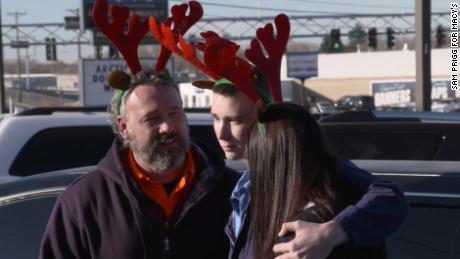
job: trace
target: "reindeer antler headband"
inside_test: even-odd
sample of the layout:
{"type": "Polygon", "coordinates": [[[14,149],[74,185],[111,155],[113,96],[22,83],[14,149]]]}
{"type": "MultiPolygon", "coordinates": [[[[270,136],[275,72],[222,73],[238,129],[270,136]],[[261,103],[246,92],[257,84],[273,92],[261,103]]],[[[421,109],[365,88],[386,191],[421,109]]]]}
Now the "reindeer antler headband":
{"type": "MultiPolygon", "coordinates": [[[[137,52],[138,46],[148,31],[148,21],[141,21],[140,17],[136,14],[129,15],[129,8],[117,5],[110,5],[110,14],[113,22],[109,22],[108,17],[109,6],[106,0],[96,0],[93,7],[93,20],[102,33],[106,35],[117,48],[120,52],[127,63],[132,75],[139,73],[142,69],[137,52]],[[125,34],[125,27],[128,19],[128,30],[125,34]]],[[[170,30],[173,34],[172,40],[177,44],[179,36],[184,35],[188,29],[202,18],[203,14],[203,10],[200,4],[196,2],[191,2],[188,4],[175,5],[171,9],[172,16],[168,18],[161,24],[170,30]],[[187,8],[190,8],[189,14],[186,16],[187,8]]],[[[121,90],[117,97],[117,107],[118,114],[123,95],[129,87],[131,77],[127,74],[121,71],[114,71],[109,75],[108,80],[110,86],[115,89],[121,90]]],[[[155,70],[160,71],[164,70],[167,62],[172,53],[170,50],[162,45],[158,59],[155,66],[155,70]]]]}
{"type": "MultiPolygon", "coordinates": [[[[159,27],[154,17],[149,17],[149,26],[152,34],[162,45],[189,62],[201,70],[214,80],[218,80],[213,84],[203,84],[204,88],[211,88],[230,81],[236,88],[248,97],[251,101],[255,103],[259,114],[265,107],[273,102],[282,102],[280,73],[282,57],[288,41],[290,32],[290,25],[288,17],[284,14],[280,14],[275,18],[275,22],[277,34],[274,33],[273,25],[270,23],[257,30],[256,34],[256,38],[251,41],[250,48],[245,51],[245,56],[252,64],[236,55],[240,47],[238,44],[223,38],[213,31],[202,32],[201,35],[205,42],[197,42],[195,46],[199,50],[203,52],[203,62],[196,56],[195,47],[188,43],[180,34],[179,37],[179,46],[175,40],[174,34],[167,26],[161,25],[159,27]],[[266,82],[261,84],[262,80],[266,82]]],[[[265,131],[264,126],[260,123],[257,124],[262,135],[265,131]]]]}

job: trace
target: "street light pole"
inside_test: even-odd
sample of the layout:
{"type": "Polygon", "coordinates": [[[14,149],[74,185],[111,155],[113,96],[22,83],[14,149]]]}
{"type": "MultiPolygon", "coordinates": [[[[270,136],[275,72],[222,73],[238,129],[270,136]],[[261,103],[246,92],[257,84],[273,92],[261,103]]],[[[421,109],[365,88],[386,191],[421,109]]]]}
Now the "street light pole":
{"type": "MultiPolygon", "coordinates": [[[[18,79],[18,102],[22,102],[22,96],[21,77],[21,65],[20,52],[20,48],[17,48],[17,53],[18,79]]],[[[21,16],[26,15],[26,13],[25,12],[21,12],[15,11],[17,12],[8,12],[7,14],[15,17],[16,35],[16,42],[19,42],[19,26],[18,28],[19,18],[21,16]]]]}
{"type": "Polygon", "coordinates": [[[5,94],[4,75],[3,55],[3,42],[2,23],[1,0],[0,2],[0,114],[5,113],[6,109],[5,101],[6,99],[5,94]]]}
{"type": "Polygon", "coordinates": [[[416,38],[416,91],[415,89],[416,107],[416,111],[431,111],[431,38],[431,4],[430,0],[415,0],[416,12],[415,16],[416,38]]]}
{"type": "MultiPolygon", "coordinates": [[[[82,60],[81,59],[81,45],[80,41],[81,37],[81,30],[80,25],[77,30],[77,48],[78,61],[82,60]]],[[[67,9],[67,11],[71,12],[74,16],[78,17],[78,20],[80,20],[80,13],[78,8],[74,9],[67,9]]]]}

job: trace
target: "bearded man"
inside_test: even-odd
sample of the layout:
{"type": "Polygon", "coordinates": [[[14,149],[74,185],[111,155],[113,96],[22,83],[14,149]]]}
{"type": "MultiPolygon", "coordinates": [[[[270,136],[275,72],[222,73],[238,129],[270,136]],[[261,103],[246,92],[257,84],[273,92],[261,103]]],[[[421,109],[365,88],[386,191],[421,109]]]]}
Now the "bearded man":
{"type": "Polygon", "coordinates": [[[188,128],[177,85],[166,72],[150,72],[142,71],[132,77],[125,89],[114,91],[111,108],[111,118],[114,131],[118,135],[108,153],[99,163],[96,170],[78,179],[63,192],[57,200],[43,237],[40,252],[40,258],[221,258],[227,258],[229,246],[224,227],[231,211],[229,198],[239,176],[237,173],[226,167],[224,161],[215,152],[190,142],[188,128]]]}

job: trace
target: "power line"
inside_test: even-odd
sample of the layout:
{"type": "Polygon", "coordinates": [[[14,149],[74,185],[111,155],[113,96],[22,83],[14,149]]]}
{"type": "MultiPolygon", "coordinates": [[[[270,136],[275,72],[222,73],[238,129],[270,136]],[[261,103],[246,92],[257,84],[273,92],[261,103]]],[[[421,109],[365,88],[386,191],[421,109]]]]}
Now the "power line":
{"type": "MultiPolygon", "coordinates": [[[[305,13],[316,14],[349,14],[351,13],[345,12],[336,12],[314,11],[309,10],[287,9],[274,8],[260,7],[260,8],[253,6],[240,5],[226,4],[214,3],[202,1],[199,2],[203,5],[214,6],[232,8],[249,10],[247,9],[254,10],[260,10],[278,12],[283,12],[300,13],[307,14],[305,13]]],[[[188,1],[178,0],[169,0],[172,2],[186,2],[188,1]]]]}
{"type": "Polygon", "coordinates": [[[325,1],[305,0],[287,0],[290,1],[300,2],[307,3],[313,3],[327,5],[341,5],[363,7],[375,7],[379,8],[398,9],[402,9],[400,8],[409,9],[413,9],[416,7],[412,6],[395,6],[383,5],[363,4],[357,4],[349,3],[337,2],[325,1]]]}
{"type": "Polygon", "coordinates": [[[205,19],[206,17],[213,18],[231,18],[235,16],[231,16],[219,15],[210,13],[206,13],[205,15],[205,19]]]}
{"type": "MultiPolygon", "coordinates": [[[[288,9],[261,7],[243,5],[225,4],[208,2],[204,1],[200,1],[201,4],[204,5],[222,7],[229,8],[249,10],[261,10],[275,12],[285,12],[309,14],[348,14],[352,15],[359,13],[343,12],[332,12],[316,10],[310,10],[288,9]]],[[[395,9],[400,9],[402,8],[410,10],[415,8],[407,6],[385,6],[381,5],[359,4],[355,4],[347,3],[346,5],[350,6],[367,7],[373,7],[395,9]]],[[[309,0],[287,0],[290,1],[300,2],[307,3],[311,3],[331,5],[345,5],[341,2],[328,2],[309,0]]],[[[186,0],[168,0],[171,2],[189,2],[186,0]]],[[[380,13],[374,13],[377,14],[382,14],[380,13]]],[[[226,17],[225,15],[221,17],[226,17]]]]}
{"type": "MultiPolygon", "coordinates": [[[[307,13],[305,12],[311,13],[311,11],[306,11],[290,9],[282,9],[272,8],[262,7],[260,8],[253,6],[240,5],[226,4],[212,3],[210,2],[200,1],[200,4],[204,5],[213,6],[223,7],[239,9],[246,9],[256,10],[258,9],[268,11],[275,11],[279,12],[280,11],[290,12],[303,13],[307,13]]],[[[171,0],[169,1],[176,2],[186,2],[188,1],[175,0],[171,0]]],[[[329,13],[331,12],[327,12],[325,13],[329,13]]]]}

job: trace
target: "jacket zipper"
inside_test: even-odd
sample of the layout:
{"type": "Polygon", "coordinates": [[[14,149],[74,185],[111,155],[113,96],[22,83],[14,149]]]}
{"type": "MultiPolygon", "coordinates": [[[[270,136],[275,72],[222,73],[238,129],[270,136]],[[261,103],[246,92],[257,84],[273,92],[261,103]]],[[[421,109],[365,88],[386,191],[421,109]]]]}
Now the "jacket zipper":
{"type": "Polygon", "coordinates": [[[177,225],[185,216],[189,210],[195,206],[209,193],[211,188],[210,188],[199,195],[193,203],[191,201],[186,207],[187,203],[187,201],[184,205],[183,209],[179,217],[175,222],[173,226],[173,230],[177,225]]]}
{"type": "Polygon", "coordinates": [[[164,254],[163,258],[166,259],[170,257],[170,247],[168,234],[169,232],[169,223],[167,222],[165,222],[165,226],[166,232],[163,242],[164,242],[164,254]]]}
{"type": "Polygon", "coordinates": [[[164,258],[166,258],[164,259],[169,258],[169,253],[170,249],[169,244],[169,238],[167,237],[165,237],[164,242],[164,258]]]}
{"type": "MultiPolygon", "coordinates": [[[[237,247],[237,245],[239,245],[238,249],[241,250],[242,248],[240,247],[245,245],[243,244],[245,243],[241,244],[241,235],[244,233],[245,233],[246,237],[246,241],[248,237],[250,234],[248,229],[247,232],[244,232],[245,230],[245,228],[249,228],[249,222],[246,222],[247,215],[248,211],[248,207],[246,207],[242,216],[240,228],[238,232],[238,234],[235,239],[235,244],[233,248],[231,258],[235,258],[235,253],[234,253],[237,247]]],[[[236,253],[237,258],[239,258],[239,254],[242,252],[240,250],[237,255],[236,253]]]]}

